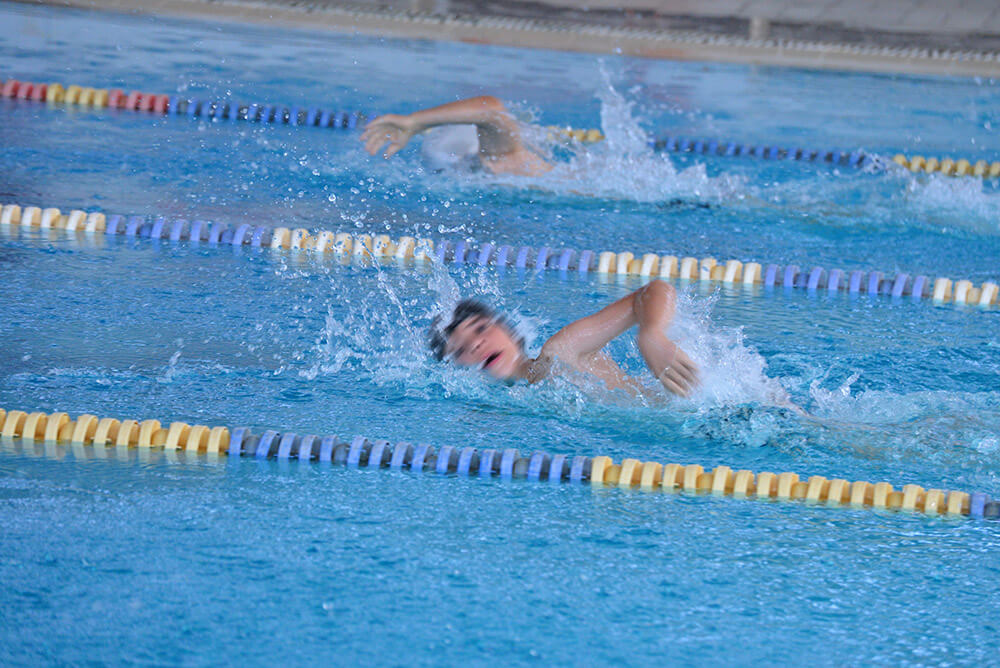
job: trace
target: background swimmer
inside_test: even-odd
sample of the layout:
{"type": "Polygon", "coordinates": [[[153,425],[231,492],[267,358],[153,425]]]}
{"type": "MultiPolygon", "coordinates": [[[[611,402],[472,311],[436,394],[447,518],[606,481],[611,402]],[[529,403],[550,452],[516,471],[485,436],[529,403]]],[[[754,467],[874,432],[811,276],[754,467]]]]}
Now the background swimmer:
{"type": "Polygon", "coordinates": [[[557,371],[559,363],[591,375],[603,381],[609,389],[622,389],[638,395],[643,391],[638,380],[627,375],[603,350],[606,344],[632,327],[638,325],[637,343],[646,365],[668,392],[686,397],[697,383],[698,367],[676,343],[667,338],[665,333],[673,320],[676,307],[676,290],[665,282],[656,280],[593,314],[578,320],[561,329],[544,344],[538,357],[532,360],[524,352],[523,343],[501,317],[485,306],[472,300],[465,300],[458,305],[448,326],[431,329],[431,347],[438,359],[450,358],[460,365],[478,367],[496,378],[505,380],[524,379],[533,384],[557,371]]]}
{"type": "Polygon", "coordinates": [[[492,173],[534,176],[547,173],[553,166],[523,144],[521,126],[512,116],[500,100],[492,96],[478,96],[422,110],[406,115],[387,114],[378,117],[367,124],[360,138],[369,154],[374,155],[388,143],[383,155],[387,160],[406,146],[414,136],[435,128],[452,127],[428,137],[425,154],[437,168],[450,164],[455,166],[468,160],[492,173]]]}

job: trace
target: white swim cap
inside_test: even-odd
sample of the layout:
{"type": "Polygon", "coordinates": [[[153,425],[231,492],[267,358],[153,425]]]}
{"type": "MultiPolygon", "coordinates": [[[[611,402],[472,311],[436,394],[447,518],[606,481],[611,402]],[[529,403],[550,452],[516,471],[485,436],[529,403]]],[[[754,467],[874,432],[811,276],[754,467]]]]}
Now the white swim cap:
{"type": "Polygon", "coordinates": [[[435,127],[424,133],[421,151],[423,159],[434,170],[448,169],[471,169],[479,166],[479,143],[476,125],[466,124],[435,127]]]}

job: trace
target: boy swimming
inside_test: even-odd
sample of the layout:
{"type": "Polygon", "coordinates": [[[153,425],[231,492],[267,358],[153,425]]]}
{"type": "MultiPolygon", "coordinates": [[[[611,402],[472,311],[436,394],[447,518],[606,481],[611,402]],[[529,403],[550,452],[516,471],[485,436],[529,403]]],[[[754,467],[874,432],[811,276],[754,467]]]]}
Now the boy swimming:
{"type": "Polygon", "coordinates": [[[550,171],[553,166],[524,144],[520,126],[498,99],[492,96],[478,96],[422,110],[406,115],[387,114],[378,117],[367,124],[360,138],[369,154],[373,155],[388,142],[383,157],[388,159],[405,147],[414,136],[442,126],[454,126],[432,138],[436,148],[428,149],[431,142],[425,141],[425,155],[453,165],[468,162],[495,174],[509,174],[527,176],[536,176],[550,171]]]}
{"type": "Polygon", "coordinates": [[[669,393],[687,397],[697,383],[698,367],[678,345],[666,337],[665,332],[673,320],[676,307],[676,290],[666,282],[656,280],[597,312],[567,325],[546,341],[538,357],[532,360],[524,352],[523,343],[503,319],[486,306],[471,300],[460,302],[448,324],[442,328],[432,327],[430,346],[438,359],[450,359],[463,366],[478,367],[497,379],[507,380],[524,379],[531,383],[537,382],[557,371],[557,363],[601,379],[610,390],[619,389],[638,394],[642,392],[640,381],[627,375],[603,350],[605,345],[632,327],[638,325],[637,344],[647,367],[669,393]]]}

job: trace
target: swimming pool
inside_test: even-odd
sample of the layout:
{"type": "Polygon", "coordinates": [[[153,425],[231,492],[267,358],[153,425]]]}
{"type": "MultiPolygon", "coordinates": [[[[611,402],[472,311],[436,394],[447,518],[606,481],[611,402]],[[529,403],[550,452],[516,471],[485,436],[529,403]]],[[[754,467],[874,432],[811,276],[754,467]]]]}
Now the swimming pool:
{"type": "MultiPolygon", "coordinates": [[[[788,504],[278,463],[111,453],[103,460],[71,447],[0,447],[4,662],[297,662],[485,663],[489,660],[641,663],[686,658],[707,664],[788,663],[805,655],[822,664],[988,662],[999,644],[988,616],[998,603],[996,524],[788,504]]],[[[338,36],[85,13],[2,4],[0,22],[17,28],[1,38],[0,69],[17,77],[387,112],[486,91],[533,107],[540,123],[604,128],[611,141],[564,160],[563,180],[452,179],[424,172],[414,150],[387,163],[364,156],[352,134],[58,108],[0,100],[4,201],[145,215],[488,240],[500,243],[617,249],[997,279],[997,195],[991,182],[803,164],[651,155],[623,130],[857,148],[888,156],[900,151],[994,159],[997,87],[993,81],[853,75],[634,60],[338,36]]],[[[400,441],[676,461],[1000,493],[997,311],[854,295],[687,286],[678,331],[706,367],[705,395],[667,407],[643,406],[562,385],[501,387],[428,360],[423,333],[436,307],[471,292],[511,311],[534,348],[563,323],[637,287],[640,280],[460,267],[374,268],[282,253],[114,238],[94,240],[0,228],[0,280],[4,286],[0,406],[376,437],[400,441]],[[770,404],[778,385],[823,422],[801,420],[770,404]]],[[[612,348],[633,370],[641,367],[633,342],[612,348]]]]}

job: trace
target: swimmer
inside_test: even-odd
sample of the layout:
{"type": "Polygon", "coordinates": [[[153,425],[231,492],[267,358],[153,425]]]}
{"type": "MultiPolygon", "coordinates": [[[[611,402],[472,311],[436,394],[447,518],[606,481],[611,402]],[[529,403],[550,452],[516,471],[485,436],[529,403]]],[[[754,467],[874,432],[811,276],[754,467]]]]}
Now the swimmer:
{"type": "Polygon", "coordinates": [[[418,111],[408,115],[387,114],[378,117],[367,124],[360,138],[369,154],[374,155],[388,143],[383,155],[387,160],[405,147],[414,136],[431,131],[425,140],[424,154],[435,167],[458,166],[464,162],[473,168],[480,167],[492,173],[531,176],[541,175],[551,170],[552,165],[526,146],[523,141],[520,125],[497,98],[490,96],[478,96],[418,111]]]}
{"type": "Polygon", "coordinates": [[[481,369],[494,378],[505,380],[523,379],[535,383],[557,371],[557,363],[600,379],[610,389],[622,389],[633,394],[642,394],[642,387],[638,380],[627,375],[603,350],[606,344],[634,326],[638,325],[637,344],[647,367],[669,393],[687,397],[698,381],[698,367],[680,347],[664,334],[675,316],[676,292],[671,285],[655,279],[647,285],[591,315],[578,320],[561,329],[544,344],[538,357],[532,360],[524,352],[523,343],[504,320],[488,307],[473,300],[463,300],[456,308],[449,324],[441,329],[436,322],[431,332],[430,346],[437,359],[449,359],[461,365],[481,369]]]}

